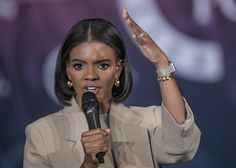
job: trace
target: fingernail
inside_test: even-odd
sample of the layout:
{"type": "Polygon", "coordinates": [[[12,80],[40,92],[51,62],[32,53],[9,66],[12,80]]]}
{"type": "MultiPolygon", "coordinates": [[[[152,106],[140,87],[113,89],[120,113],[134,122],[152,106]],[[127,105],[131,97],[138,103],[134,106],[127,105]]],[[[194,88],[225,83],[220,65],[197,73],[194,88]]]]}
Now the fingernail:
{"type": "Polygon", "coordinates": [[[128,15],[128,10],[125,8],[123,8],[123,12],[128,15]]]}

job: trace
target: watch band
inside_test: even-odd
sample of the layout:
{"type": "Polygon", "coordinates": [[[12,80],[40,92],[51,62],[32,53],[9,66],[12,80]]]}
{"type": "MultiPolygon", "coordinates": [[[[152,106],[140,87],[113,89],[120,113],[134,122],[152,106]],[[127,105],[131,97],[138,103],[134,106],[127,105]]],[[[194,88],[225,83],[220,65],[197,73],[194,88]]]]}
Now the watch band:
{"type": "Polygon", "coordinates": [[[174,65],[173,62],[170,61],[170,64],[164,68],[160,69],[158,69],[156,70],[158,78],[164,77],[170,74],[175,72],[176,70],[174,65]]]}

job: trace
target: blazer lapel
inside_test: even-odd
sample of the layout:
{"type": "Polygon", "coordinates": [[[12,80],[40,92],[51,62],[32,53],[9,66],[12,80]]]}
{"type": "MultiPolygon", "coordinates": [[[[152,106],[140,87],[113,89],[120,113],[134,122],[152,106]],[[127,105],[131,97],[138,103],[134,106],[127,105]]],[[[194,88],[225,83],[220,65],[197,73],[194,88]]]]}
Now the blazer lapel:
{"type": "Polygon", "coordinates": [[[66,122],[69,128],[67,133],[66,134],[66,139],[69,143],[70,147],[72,150],[74,156],[78,159],[80,163],[82,163],[84,158],[84,152],[83,147],[81,141],[81,134],[86,131],[88,131],[88,126],[87,121],[84,114],[81,110],[77,104],[77,103],[73,97],[72,102],[71,100],[72,105],[64,108],[64,114],[67,121],[66,122]]]}
{"type": "Polygon", "coordinates": [[[115,106],[114,103],[111,107],[110,116],[110,121],[109,119],[111,129],[112,143],[112,149],[115,163],[117,167],[127,168],[136,167],[153,167],[153,161],[148,132],[146,128],[140,126],[143,119],[139,116],[136,115],[126,107],[120,104],[115,106]]]}
{"type": "MultiPolygon", "coordinates": [[[[152,154],[150,148],[150,142],[147,129],[141,126],[143,120],[140,116],[136,115],[126,107],[120,104],[118,105],[112,104],[110,111],[110,116],[109,123],[110,121],[112,144],[110,144],[115,163],[115,167],[129,168],[134,167],[154,167],[153,164],[152,154]]],[[[72,99],[72,106],[64,108],[63,113],[65,117],[66,121],[65,121],[68,128],[68,132],[66,134],[66,140],[68,141],[73,154],[77,160],[80,164],[83,162],[84,156],[84,152],[83,147],[81,143],[81,134],[88,130],[88,126],[87,121],[84,114],[78,106],[75,100],[76,99],[72,99]]],[[[109,160],[108,158],[106,162],[110,165],[109,160]]]]}
{"type": "MultiPolygon", "coordinates": [[[[70,147],[72,150],[73,154],[77,159],[80,162],[78,163],[82,163],[84,159],[84,152],[83,147],[81,141],[81,134],[84,132],[89,130],[86,118],[84,114],[77,104],[75,100],[76,99],[72,99],[72,106],[64,108],[64,114],[66,117],[69,128],[66,136],[66,140],[70,143],[70,147]]],[[[112,168],[113,166],[112,161],[109,159],[107,153],[104,157],[105,161],[105,165],[101,165],[101,167],[108,168],[112,168]]]]}

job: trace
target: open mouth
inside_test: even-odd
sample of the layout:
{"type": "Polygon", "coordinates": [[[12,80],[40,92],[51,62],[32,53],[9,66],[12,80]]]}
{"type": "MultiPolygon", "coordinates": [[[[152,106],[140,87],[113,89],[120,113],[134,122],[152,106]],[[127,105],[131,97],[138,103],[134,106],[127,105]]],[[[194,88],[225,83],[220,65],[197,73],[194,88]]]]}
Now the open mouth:
{"type": "Polygon", "coordinates": [[[98,92],[99,88],[100,87],[92,86],[86,86],[85,88],[84,86],[84,91],[87,92],[92,92],[96,94],[98,92]]]}

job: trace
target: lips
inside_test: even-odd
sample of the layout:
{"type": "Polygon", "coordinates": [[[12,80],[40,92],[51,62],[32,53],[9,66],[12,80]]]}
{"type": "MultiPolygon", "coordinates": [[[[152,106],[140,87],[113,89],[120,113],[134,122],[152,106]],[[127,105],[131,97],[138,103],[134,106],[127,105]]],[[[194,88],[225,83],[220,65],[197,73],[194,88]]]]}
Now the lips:
{"type": "Polygon", "coordinates": [[[95,94],[98,92],[101,87],[95,86],[84,86],[83,88],[84,92],[93,92],[95,94]]]}

